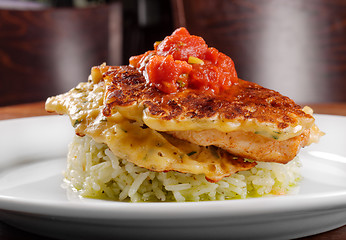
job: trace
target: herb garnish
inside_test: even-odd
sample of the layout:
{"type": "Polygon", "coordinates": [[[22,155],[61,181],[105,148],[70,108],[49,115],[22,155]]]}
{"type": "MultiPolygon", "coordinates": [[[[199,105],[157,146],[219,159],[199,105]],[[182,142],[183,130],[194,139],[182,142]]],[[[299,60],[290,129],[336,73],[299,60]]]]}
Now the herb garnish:
{"type": "Polygon", "coordinates": [[[74,128],[78,126],[76,125],[78,125],[84,120],[80,120],[79,119],[75,120],[75,121],[73,125],[74,128]]]}
{"type": "Polygon", "coordinates": [[[188,156],[193,156],[191,155],[198,153],[195,151],[191,151],[193,152],[187,153],[188,156]]]}

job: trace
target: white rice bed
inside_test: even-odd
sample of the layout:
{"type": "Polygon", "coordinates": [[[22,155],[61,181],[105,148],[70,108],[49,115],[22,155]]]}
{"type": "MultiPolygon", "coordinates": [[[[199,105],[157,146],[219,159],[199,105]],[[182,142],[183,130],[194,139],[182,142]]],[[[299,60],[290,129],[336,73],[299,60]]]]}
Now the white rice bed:
{"type": "Polygon", "coordinates": [[[258,162],[257,166],[247,171],[239,172],[216,183],[211,183],[207,181],[203,175],[197,175],[174,172],[153,172],[135,165],[123,159],[120,159],[111,152],[105,144],[101,144],[94,142],[89,136],[81,137],[75,136],[69,148],[67,167],[65,174],[65,179],[70,188],[77,191],[82,197],[103,199],[121,201],[140,202],[149,201],[153,202],[162,201],[176,201],[180,202],[189,201],[204,201],[236,199],[243,199],[249,197],[258,197],[271,194],[277,195],[286,194],[292,190],[297,184],[301,178],[300,172],[301,164],[298,157],[287,164],[271,163],[258,162]]]}

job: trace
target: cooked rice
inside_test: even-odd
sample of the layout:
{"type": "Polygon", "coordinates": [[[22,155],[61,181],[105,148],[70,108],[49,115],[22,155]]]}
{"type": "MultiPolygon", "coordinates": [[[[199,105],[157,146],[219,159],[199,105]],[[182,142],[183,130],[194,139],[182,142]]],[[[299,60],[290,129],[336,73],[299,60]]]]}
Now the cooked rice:
{"type": "Polygon", "coordinates": [[[113,154],[105,144],[97,143],[87,136],[82,137],[75,136],[72,142],[69,146],[67,169],[65,173],[65,179],[71,188],[76,191],[83,197],[122,201],[140,202],[147,201],[153,202],[162,201],[176,201],[180,202],[189,201],[223,200],[234,199],[243,199],[249,197],[256,197],[274,194],[274,195],[287,194],[296,186],[301,177],[300,173],[301,163],[297,157],[287,164],[259,162],[256,167],[246,171],[239,172],[223,179],[216,183],[208,182],[203,175],[198,175],[175,172],[154,172],[137,166],[129,162],[124,159],[120,159],[113,154]]]}

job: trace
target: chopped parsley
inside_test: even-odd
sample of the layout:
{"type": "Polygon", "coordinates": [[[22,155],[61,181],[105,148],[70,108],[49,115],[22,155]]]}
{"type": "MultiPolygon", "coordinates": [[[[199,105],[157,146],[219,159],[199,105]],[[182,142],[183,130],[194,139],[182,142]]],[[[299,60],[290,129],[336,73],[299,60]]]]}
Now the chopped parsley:
{"type": "Polygon", "coordinates": [[[73,125],[74,129],[75,128],[84,120],[80,120],[79,119],[75,120],[75,121],[73,125]]]}
{"type": "Polygon", "coordinates": [[[189,156],[191,156],[197,153],[196,151],[192,151],[192,152],[186,154],[189,156]]]}

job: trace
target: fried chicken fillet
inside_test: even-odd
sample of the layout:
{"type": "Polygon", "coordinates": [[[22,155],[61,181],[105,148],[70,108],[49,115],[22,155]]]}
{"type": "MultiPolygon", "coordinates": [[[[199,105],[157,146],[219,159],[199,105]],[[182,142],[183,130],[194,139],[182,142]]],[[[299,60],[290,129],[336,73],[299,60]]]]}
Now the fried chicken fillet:
{"type": "Polygon", "coordinates": [[[88,82],[82,83],[67,93],[49,98],[46,103],[46,111],[69,115],[77,135],[81,136],[88,135],[97,142],[106,144],[115,155],[141,167],[157,172],[175,171],[194,174],[204,174],[209,181],[215,182],[234,173],[253,168],[259,161],[268,162],[287,163],[295,158],[301,148],[317,141],[323,133],[318,129],[309,107],[302,108],[289,98],[277,92],[238,78],[232,59],[212,47],[208,47],[201,37],[190,35],[186,28],[179,28],[163,40],[154,44],[154,49],[140,55],[131,57],[128,66],[108,66],[104,64],[93,68],[88,82]]]}
{"type": "Polygon", "coordinates": [[[150,86],[139,72],[133,68],[126,66],[115,68],[105,73],[106,89],[104,115],[109,116],[114,112],[118,112],[130,119],[140,122],[157,131],[163,131],[175,137],[203,146],[214,145],[234,155],[257,161],[287,163],[295,157],[301,148],[317,141],[322,134],[314,123],[311,109],[307,108],[303,109],[292,100],[275,91],[264,88],[255,83],[239,80],[239,84],[233,87],[221,95],[215,95],[190,89],[170,94],[165,94],[150,86]]]}

